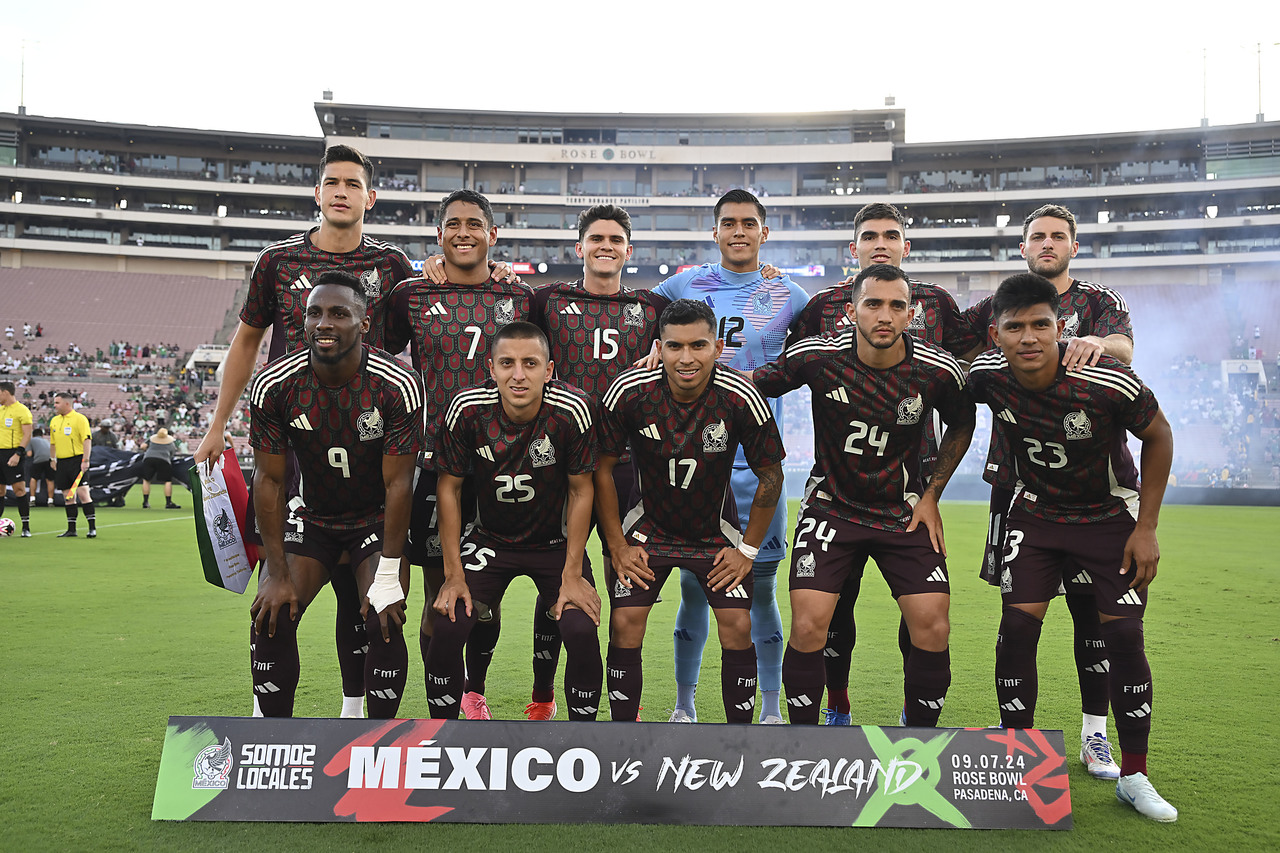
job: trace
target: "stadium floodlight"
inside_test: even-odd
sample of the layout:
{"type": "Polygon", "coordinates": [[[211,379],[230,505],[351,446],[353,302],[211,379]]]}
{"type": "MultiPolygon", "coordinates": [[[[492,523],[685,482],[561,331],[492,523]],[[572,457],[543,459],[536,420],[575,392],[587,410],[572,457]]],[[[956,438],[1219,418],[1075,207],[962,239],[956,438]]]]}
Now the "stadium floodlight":
{"type": "Polygon", "coordinates": [[[668,274],[669,270],[668,265],[664,263],[659,266],[659,274],[664,276],[668,274]]]}
{"type": "Polygon", "coordinates": [[[1110,221],[1110,213],[1106,210],[1099,210],[1097,216],[1097,224],[1102,225],[1108,224],[1110,221]]]}
{"type": "Polygon", "coordinates": [[[222,204],[217,207],[216,212],[216,218],[225,218],[227,215],[227,206],[224,204],[222,204]]]}
{"type": "Polygon", "coordinates": [[[1219,209],[1217,205],[1210,205],[1205,208],[1206,217],[1212,219],[1216,218],[1219,209]]]}
{"type": "Polygon", "coordinates": [[[996,228],[1003,228],[1007,226],[1011,216],[1007,214],[998,214],[996,218],[996,228]]]}
{"type": "Polygon", "coordinates": [[[539,273],[543,273],[545,274],[548,270],[548,266],[545,261],[538,264],[538,269],[539,273]]]}
{"type": "Polygon", "coordinates": [[[127,209],[128,205],[128,200],[123,198],[119,200],[118,207],[119,209],[123,210],[127,209]]]}
{"type": "Polygon", "coordinates": [[[16,204],[21,204],[23,199],[23,193],[20,191],[15,191],[13,195],[13,202],[16,204]]]}

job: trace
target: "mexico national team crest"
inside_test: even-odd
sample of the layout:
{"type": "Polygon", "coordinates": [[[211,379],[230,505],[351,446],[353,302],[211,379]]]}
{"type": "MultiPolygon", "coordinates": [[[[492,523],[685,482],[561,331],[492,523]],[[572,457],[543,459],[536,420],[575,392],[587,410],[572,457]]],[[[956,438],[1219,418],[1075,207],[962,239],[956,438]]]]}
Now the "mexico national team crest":
{"type": "Polygon", "coordinates": [[[495,307],[495,323],[500,326],[513,322],[515,319],[515,309],[513,300],[510,297],[499,302],[495,307]]]}
{"type": "Polygon", "coordinates": [[[192,789],[227,789],[233,763],[232,748],[229,739],[224,737],[222,745],[213,744],[203,749],[196,757],[193,763],[194,777],[192,783],[192,789]]]}
{"type": "Polygon", "coordinates": [[[918,301],[915,306],[915,311],[911,320],[908,325],[907,329],[917,330],[921,330],[925,328],[925,308],[922,301],[918,301]]]}
{"type": "Polygon", "coordinates": [[[796,561],[795,578],[815,578],[816,560],[812,553],[805,553],[796,561]]]}
{"type": "Polygon", "coordinates": [[[1082,440],[1092,438],[1091,421],[1083,410],[1078,410],[1068,414],[1064,418],[1063,424],[1067,440],[1082,440]]]}
{"type": "Polygon", "coordinates": [[[384,421],[380,412],[376,407],[360,416],[357,421],[357,425],[360,441],[368,441],[384,437],[384,421]]]}
{"type": "Polygon", "coordinates": [[[919,423],[924,411],[922,395],[918,394],[913,398],[902,399],[897,408],[897,425],[913,425],[919,423]]]}
{"type": "Polygon", "coordinates": [[[704,452],[709,453],[723,452],[727,450],[729,434],[725,422],[721,420],[708,426],[702,431],[702,438],[704,446],[704,452]]]}
{"type": "Polygon", "coordinates": [[[774,313],[773,306],[773,302],[770,293],[766,290],[757,290],[752,297],[752,306],[754,314],[765,316],[769,316],[774,313]]]}
{"type": "Polygon", "coordinates": [[[237,538],[231,518],[226,508],[223,508],[221,512],[217,515],[211,528],[215,536],[219,548],[227,548],[236,544],[237,538]]]}
{"type": "Polygon", "coordinates": [[[644,311],[643,306],[638,303],[630,303],[625,306],[623,310],[623,321],[626,326],[642,326],[644,323],[644,311]]]}
{"type": "Polygon", "coordinates": [[[1080,317],[1078,312],[1073,312],[1069,317],[1065,318],[1063,331],[1061,336],[1064,340],[1077,337],[1079,333],[1080,321],[1080,317]]]}
{"type": "Polygon", "coordinates": [[[532,466],[536,468],[554,465],[556,461],[554,447],[548,436],[544,435],[540,438],[535,440],[531,443],[529,453],[532,466]]]}
{"type": "Polygon", "coordinates": [[[371,299],[376,298],[380,292],[380,279],[377,270],[372,269],[361,272],[360,279],[366,296],[371,299]]]}

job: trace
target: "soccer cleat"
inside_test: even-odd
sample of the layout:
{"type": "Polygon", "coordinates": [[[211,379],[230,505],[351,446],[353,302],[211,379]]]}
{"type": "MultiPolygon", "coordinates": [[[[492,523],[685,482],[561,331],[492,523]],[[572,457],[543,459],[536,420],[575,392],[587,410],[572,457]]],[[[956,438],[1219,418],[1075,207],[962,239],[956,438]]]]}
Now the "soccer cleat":
{"type": "Polygon", "coordinates": [[[86,535],[86,538],[92,539],[97,537],[97,531],[94,529],[90,529],[86,535]]]}
{"type": "Polygon", "coordinates": [[[1080,753],[1080,761],[1085,764],[1088,774],[1094,778],[1112,781],[1117,780],[1120,775],[1120,769],[1112,758],[1110,745],[1105,736],[1100,733],[1087,736],[1083,741],[1080,753]]]}
{"type": "Polygon", "coordinates": [[[906,727],[907,725],[905,710],[905,705],[900,711],[899,722],[899,726],[906,727]]]}
{"type": "Polygon", "coordinates": [[[843,713],[839,712],[834,708],[824,708],[822,724],[830,726],[836,725],[843,726],[852,726],[851,713],[843,713]]]}
{"type": "Polygon", "coordinates": [[[171,501],[168,501],[165,506],[166,509],[181,509],[181,506],[171,501]]]}
{"type": "Polygon", "coordinates": [[[1127,776],[1120,777],[1117,783],[1116,792],[1117,799],[1133,808],[1145,817],[1161,822],[1176,822],[1178,811],[1157,793],[1146,775],[1142,773],[1135,773],[1127,776]]]}
{"type": "Polygon", "coordinates": [[[24,527],[21,533],[21,538],[31,538],[32,534],[31,530],[27,527],[24,527]]]}
{"type": "Polygon", "coordinates": [[[59,534],[57,538],[74,538],[78,536],[77,532],[72,530],[68,530],[63,533],[59,534]]]}
{"type": "Polygon", "coordinates": [[[474,692],[468,692],[463,694],[460,705],[465,719],[470,720],[491,720],[492,716],[484,695],[474,692]]]}
{"type": "Polygon", "coordinates": [[[144,509],[148,509],[150,508],[149,503],[150,502],[144,501],[142,505],[143,510],[144,509]]]}
{"type": "Polygon", "coordinates": [[[770,714],[765,716],[761,719],[759,724],[764,725],[785,725],[786,721],[780,716],[770,714]]]}
{"type": "Polygon", "coordinates": [[[691,716],[685,709],[677,708],[672,713],[668,721],[671,723],[696,723],[696,716],[691,716]]]}
{"type": "Polygon", "coordinates": [[[543,721],[552,720],[556,715],[558,708],[557,703],[553,700],[548,702],[531,702],[526,706],[525,713],[528,720],[533,721],[543,721]]]}

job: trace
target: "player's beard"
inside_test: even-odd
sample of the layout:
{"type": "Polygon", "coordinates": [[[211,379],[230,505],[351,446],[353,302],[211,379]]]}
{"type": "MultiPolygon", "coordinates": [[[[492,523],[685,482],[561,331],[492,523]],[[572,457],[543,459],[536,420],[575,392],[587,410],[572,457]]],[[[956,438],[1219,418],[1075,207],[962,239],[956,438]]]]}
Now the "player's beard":
{"type": "Polygon", "coordinates": [[[329,365],[335,365],[340,363],[346,358],[359,346],[360,342],[359,337],[351,345],[342,350],[331,353],[327,353],[317,350],[313,343],[311,347],[311,356],[313,360],[322,364],[329,365]]]}
{"type": "Polygon", "coordinates": [[[1028,266],[1030,271],[1047,279],[1052,280],[1066,271],[1069,267],[1071,258],[1067,257],[1060,260],[1047,261],[1034,256],[1029,262],[1028,266]]]}
{"type": "Polygon", "coordinates": [[[890,349],[901,339],[903,332],[896,333],[887,343],[878,343],[871,337],[862,331],[859,326],[858,331],[859,335],[870,345],[874,348],[879,349],[890,349]]]}

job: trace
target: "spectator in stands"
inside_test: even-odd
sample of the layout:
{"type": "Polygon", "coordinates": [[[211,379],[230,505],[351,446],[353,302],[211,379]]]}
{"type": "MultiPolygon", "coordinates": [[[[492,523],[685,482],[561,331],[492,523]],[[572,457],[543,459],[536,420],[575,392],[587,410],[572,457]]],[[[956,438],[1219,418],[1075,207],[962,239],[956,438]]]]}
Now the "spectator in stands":
{"type": "Polygon", "coordinates": [[[98,428],[94,433],[92,437],[92,444],[94,447],[103,446],[115,449],[119,449],[119,440],[113,431],[113,421],[109,418],[103,418],[99,423],[98,428]]]}
{"type": "Polygon", "coordinates": [[[5,337],[7,341],[13,341],[15,334],[15,330],[11,323],[6,326],[5,333],[5,337]]]}
{"type": "Polygon", "coordinates": [[[152,480],[163,482],[166,501],[165,509],[180,509],[181,507],[172,501],[172,463],[175,447],[175,438],[169,434],[166,428],[161,427],[150,439],[145,448],[142,475],[143,509],[149,508],[149,499],[152,480]]]}

